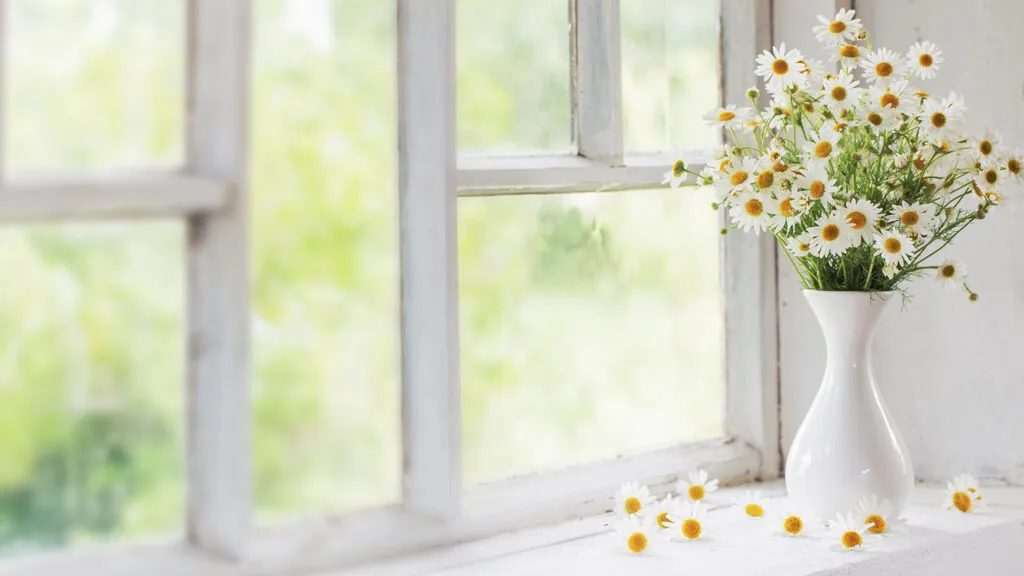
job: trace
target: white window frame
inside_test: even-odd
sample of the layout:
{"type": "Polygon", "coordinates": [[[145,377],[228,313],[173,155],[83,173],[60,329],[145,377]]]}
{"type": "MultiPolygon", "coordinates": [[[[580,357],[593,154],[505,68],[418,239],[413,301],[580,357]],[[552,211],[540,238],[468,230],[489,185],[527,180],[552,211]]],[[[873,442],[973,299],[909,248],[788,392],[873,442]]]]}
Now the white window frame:
{"type": "MultiPolygon", "coordinates": [[[[458,158],[455,139],[455,0],[397,0],[402,354],[403,503],[347,516],[328,516],[257,529],[253,527],[250,440],[249,263],[247,173],[251,15],[249,0],[189,0],[186,163],[183,170],[55,179],[5,179],[0,196],[0,220],[179,217],[187,221],[187,509],[185,542],[120,545],[52,554],[0,564],[0,575],[75,574],[219,575],[293,573],[334,567],[605,510],[609,491],[625,478],[642,480],[657,490],[668,489],[681,472],[703,465],[727,482],[776,478],[780,471],[777,362],[775,248],[770,237],[729,234],[721,242],[724,343],[725,437],[507,480],[464,491],[462,483],[458,315],[457,199],[469,196],[625,190],[660,186],[661,175],[675,157],[623,154],[619,0],[571,0],[574,155],[458,158]]],[[[770,44],[770,0],[734,1],[720,1],[721,92],[725,101],[743,101],[746,88],[754,83],[752,56],[770,44]]],[[[687,157],[691,164],[702,164],[702,153],[687,157]]]]}

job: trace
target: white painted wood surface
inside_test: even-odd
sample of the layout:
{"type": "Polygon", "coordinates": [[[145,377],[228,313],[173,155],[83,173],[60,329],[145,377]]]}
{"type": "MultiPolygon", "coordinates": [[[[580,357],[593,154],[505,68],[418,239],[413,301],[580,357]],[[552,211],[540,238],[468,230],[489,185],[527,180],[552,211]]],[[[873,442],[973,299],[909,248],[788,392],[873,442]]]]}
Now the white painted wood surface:
{"type": "Polygon", "coordinates": [[[402,396],[404,503],[408,511],[438,518],[452,518],[458,514],[461,491],[461,411],[459,345],[457,214],[455,119],[454,0],[398,0],[399,150],[402,355],[402,396]]]}
{"type": "Polygon", "coordinates": [[[0,195],[0,221],[24,221],[65,219],[72,220],[105,218],[179,217],[199,213],[215,212],[227,206],[230,192],[228,186],[213,179],[172,173],[128,174],[94,176],[56,177],[22,177],[11,180],[0,195]]]}
{"type": "Polygon", "coordinates": [[[573,120],[577,147],[580,155],[613,166],[621,165],[623,152],[623,131],[620,0],[572,0],[573,36],[573,120]]]}
{"type": "MultiPolygon", "coordinates": [[[[395,576],[407,574],[457,576],[506,576],[585,574],[595,576],[637,574],[744,576],[755,574],[766,576],[963,576],[970,573],[991,576],[1019,576],[1024,558],[1024,490],[996,487],[985,492],[991,509],[984,513],[967,515],[939,508],[942,490],[918,487],[905,524],[886,537],[868,536],[864,550],[854,552],[836,551],[821,528],[809,537],[793,538],[776,533],[772,525],[782,520],[772,516],[788,508],[787,499],[777,495],[766,502],[767,517],[760,519],[745,518],[731,503],[736,490],[717,493],[711,503],[721,508],[712,511],[704,521],[704,536],[696,542],[664,543],[649,554],[637,557],[612,549],[607,526],[615,520],[608,515],[588,518],[537,531],[507,534],[494,539],[347,572],[354,576],[395,576]]],[[[777,491],[776,485],[765,487],[769,491],[777,491]]]]}
{"type": "MultiPolygon", "coordinates": [[[[778,438],[778,406],[775,255],[774,239],[769,235],[756,235],[733,232],[726,235],[721,251],[725,325],[725,347],[724,370],[726,389],[726,430],[762,453],[761,477],[767,479],[779,477],[780,469],[778,438]]],[[[721,49],[723,96],[725,102],[739,103],[745,100],[745,92],[755,81],[753,59],[759,51],[770,45],[770,2],[766,0],[747,2],[722,2],[721,7],[722,32],[721,49]]]]}
{"type": "MultiPolygon", "coordinates": [[[[875,371],[884,397],[907,442],[918,478],[939,479],[963,471],[1016,483],[1024,483],[1024,365],[1018,361],[1024,342],[1024,254],[1014,248],[1019,245],[1022,215],[1019,209],[1016,214],[1001,209],[968,229],[944,255],[961,261],[968,267],[970,284],[981,296],[978,303],[969,303],[963,294],[943,292],[929,277],[912,285],[913,300],[904,311],[894,308],[882,319],[874,351],[875,371]]],[[[1017,24],[1024,19],[1024,3],[981,0],[923,2],[908,0],[858,0],[855,6],[872,36],[873,44],[904,52],[912,42],[925,39],[938,43],[945,59],[935,80],[912,82],[941,98],[952,89],[966,98],[969,130],[980,134],[987,126],[1000,131],[1007,146],[1024,149],[1024,68],[1017,64],[1016,55],[1024,52],[1024,39],[1017,24]]],[[[795,285],[789,266],[780,266],[783,288],[780,296],[783,430],[787,448],[813,397],[824,371],[824,350],[814,318],[795,285]]],[[[793,43],[801,47],[814,41],[808,29],[808,37],[793,43]]],[[[1014,186],[1012,198],[1024,192],[1014,186]]]]}
{"type": "MultiPolygon", "coordinates": [[[[629,155],[624,160],[624,165],[614,167],[604,162],[578,156],[559,155],[553,156],[504,156],[460,157],[458,164],[459,196],[479,196],[521,194],[563,193],[577,191],[616,191],[647,188],[665,188],[661,184],[664,174],[679,157],[660,155],[629,155]]],[[[705,152],[696,151],[684,155],[683,159],[689,166],[700,167],[710,155],[705,152]]]]}
{"type": "Polygon", "coordinates": [[[249,532],[252,485],[250,430],[249,275],[247,176],[250,32],[250,2],[246,0],[190,0],[189,24],[187,166],[190,172],[227,183],[231,191],[229,206],[214,214],[194,216],[188,220],[187,277],[188,424],[187,429],[187,540],[206,550],[229,557],[241,557],[249,532]]]}

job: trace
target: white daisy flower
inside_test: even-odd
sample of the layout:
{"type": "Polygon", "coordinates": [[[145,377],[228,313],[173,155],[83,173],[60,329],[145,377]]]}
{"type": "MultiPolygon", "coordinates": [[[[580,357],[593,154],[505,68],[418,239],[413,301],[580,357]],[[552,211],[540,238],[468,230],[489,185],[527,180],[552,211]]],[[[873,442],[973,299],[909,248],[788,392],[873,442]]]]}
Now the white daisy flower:
{"type": "Polygon", "coordinates": [[[883,259],[888,265],[900,265],[909,260],[914,248],[911,240],[903,234],[893,230],[884,230],[875,236],[875,245],[876,249],[883,259]]]}
{"type": "Polygon", "coordinates": [[[897,128],[901,125],[901,118],[898,112],[891,109],[878,106],[872,106],[866,109],[864,116],[865,123],[877,131],[882,132],[891,130],[897,128]]]}
{"type": "Polygon", "coordinates": [[[753,188],[763,194],[768,194],[774,189],[778,187],[777,180],[781,180],[781,177],[777,178],[778,175],[773,168],[774,164],[766,162],[763,158],[761,164],[762,170],[755,176],[754,181],[753,188]]]}
{"type": "Polygon", "coordinates": [[[837,543],[837,547],[842,550],[857,550],[862,548],[864,543],[863,537],[869,526],[858,520],[851,514],[842,515],[838,514],[836,518],[829,522],[829,529],[830,535],[837,543]]]}
{"type": "Polygon", "coordinates": [[[677,492],[680,494],[686,494],[691,501],[700,501],[704,499],[708,493],[716,491],[719,486],[719,481],[716,479],[709,480],[709,475],[704,469],[689,472],[688,477],[689,481],[680,480],[677,484],[677,492]]]}
{"type": "Polygon", "coordinates": [[[819,134],[813,135],[809,142],[804,143],[804,151],[808,154],[809,158],[808,164],[813,167],[819,165],[826,165],[831,158],[838,156],[839,152],[839,148],[837,144],[840,138],[841,133],[837,131],[826,131],[822,130],[819,134]]]}
{"type": "Polygon", "coordinates": [[[850,69],[856,67],[865,54],[857,45],[848,43],[839,45],[833,48],[830,58],[830,62],[838,62],[843,69],[850,69]]]}
{"type": "Polygon", "coordinates": [[[983,190],[990,191],[997,189],[1001,182],[1002,176],[999,166],[994,165],[989,166],[982,166],[982,168],[974,177],[975,184],[983,190]]]}
{"type": "Polygon", "coordinates": [[[1017,183],[1024,181],[1024,155],[1018,151],[1014,151],[1011,155],[1010,153],[1003,163],[1007,170],[1007,176],[1017,183]]]}
{"type": "Polygon", "coordinates": [[[807,232],[811,239],[811,253],[821,258],[829,255],[841,255],[850,247],[856,237],[852,230],[837,211],[822,217],[815,226],[809,228],[807,232]]]}
{"type": "Polygon", "coordinates": [[[613,536],[616,544],[616,548],[625,550],[632,554],[641,554],[650,551],[657,534],[656,526],[652,519],[643,519],[636,517],[621,518],[616,524],[613,536]]]}
{"type": "Polygon", "coordinates": [[[736,196],[751,189],[755,180],[755,175],[759,168],[757,161],[749,157],[733,159],[722,165],[723,176],[718,182],[719,197],[736,196]]]}
{"type": "Polygon", "coordinates": [[[884,499],[879,501],[877,495],[873,494],[869,497],[862,498],[859,503],[858,510],[859,517],[864,519],[864,523],[868,526],[867,531],[872,534],[881,535],[890,533],[893,528],[905,522],[904,519],[895,517],[893,513],[893,506],[889,501],[884,499]]]}
{"type": "Polygon", "coordinates": [[[905,74],[903,61],[900,55],[896,52],[887,48],[881,48],[867,54],[860,63],[865,81],[875,83],[888,83],[902,78],[905,74]]]}
{"type": "Polygon", "coordinates": [[[899,206],[895,207],[892,215],[899,225],[911,232],[920,236],[928,236],[932,231],[932,226],[935,221],[935,208],[931,205],[923,205],[919,203],[908,204],[905,200],[899,206]]]}
{"type": "Polygon", "coordinates": [[[943,506],[949,510],[956,510],[963,513],[969,513],[978,511],[981,506],[982,499],[977,480],[972,476],[968,474],[961,474],[953,479],[953,481],[947,482],[947,487],[945,496],[943,500],[943,506]]]}
{"type": "Polygon", "coordinates": [[[756,58],[756,65],[755,74],[764,78],[767,86],[772,90],[779,91],[793,84],[800,85],[804,79],[801,73],[804,65],[800,61],[804,58],[797,49],[787,50],[784,42],[778,47],[773,47],[771,52],[766,50],[756,58]]]}
{"type": "Polygon", "coordinates": [[[934,78],[939,64],[945,62],[940,49],[932,42],[924,41],[913,44],[910,48],[907,54],[907,62],[909,67],[913,74],[922,79],[929,79],[934,78]]]}
{"type": "Polygon", "coordinates": [[[895,111],[904,111],[909,107],[907,103],[902,100],[907,92],[907,85],[906,81],[898,81],[882,85],[876,85],[869,88],[868,93],[868,102],[879,107],[895,111]]]}
{"type": "Polygon", "coordinates": [[[854,18],[855,11],[841,8],[832,21],[822,15],[816,16],[822,26],[814,26],[813,30],[818,40],[829,46],[844,44],[846,40],[855,40],[858,33],[863,27],[859,19],[854,18]]]}
{"type": "Polygon", "coordinates": [[[708,127],[727,128],[725,129],[741,127],[750,117],[753,111],[749,108],[737,108],[734,104],[730,104],[725,107],[712,110],[704,114],[703,118],[708,127]]]}
{"type": "Polygon", "coordinates": [[[751,518],[761,518],[765,516],[765,500],[762,496],[760,490],[746,490],[741,498],[735,498],[733,502],[737,505],[737,509],[745,516],[751,518]]]}
{"type": "Polygon", "coordinates": [[[966,269],[964,265],[958,261],[947,259],[937,267],[936,272],[935,279],[941,282],[947,291],[959,290],[963,284],[966,278],[966,269]]]}
{"type": "Polygon", "coordinates": [[[773,527],[773,532],[788,537],[794,537],[807,536],[812,534],[820,521],[811,513],[807,507],[799,504],[787,503],[785,507],[777,514],[775,514],[771,520],[773,527]]]}
{"type": "Polygon", "coordinates": [[[874,235],[880,214],[879,210],[872,202],[858,198],[847,202],[842,211],[842,219],[850,229],[854,238],[854,245],[859,244],[861,240],[866,240],[870,241],[874,235]]]}
{"type": "Polygon", "coordinates": [[[949,95],[941,101],[941,105],[948,110],[950,115],[963,116],[967,111],[967,109],[963,97],[951,91],[949,95]]]}
{"type": "Polygon", "coordinates": [[[924,101],[920,114],[921,128],[927,136],[936,142],[954,139],[960,126],[961,116],[953,106],[938,102],[931,97],[924,101]]]}
{"type": "Polygon", "coordinates": [[[669,171],[665,172],[661,184],[670,184],[673,189],[678,188],[679,185],[685,181],[687,174],[685,171],[686,167],[685,161],[677,160],[669,171]]]}
{"type": "Polygon", "coordinates": [[[982,137],[972,139],[972,144],[974,148],[974,155],[977,161],[984,166],[993,166],[998,164],[998,157],[1001,151],[1001,137],[998,133],[991,130],[987,130],[982,137]]]}
{"type": "Polygon", "coordinates": [[[691,541],[700,538],[703,532],[703,520],[705,511],[700,501],[693,502],[683,502],[677,514],[671,515],[672,525],[673,529],[671,533],[673,539],[683,541],[691,541]]]}
{"type": "Polygon", "coordinates": [[[802,62],[804,65],[802,72],[805,78],[804,84],[808,90],[815,90],[821,86],[823,81],[826,70],[825,66],[820,60],[809,58],[805,58],[802,62]]]}
{"type": "Polygon", "coordinates": [[[841,72],[838,76],[833,76],[825,79],[823,83],[823,100],[830,108],[836,111],[854,106],[864,90],[858,87],[860,83],[853,76],[845,72],[841,72]]]}
{"type": "Polygon", "coordinates": [[[654,499],[646,486],[642,486],[636,482],[627,482],[622,484],[615,496],[615,507],[616,513],[625,516],[632,516],[640,514],[644,507],[649,505],[654,499]]]}
{"type": "Polygon", "coordinates": [[[885,264],[882,269],[883,274],[886,278],[891,279],[899,272],[899,266],[896,264],[885,264]]]}
{"type": "Polygon", "coordinates": [[[653,502],[645,511],[645,517],[650,518],[656,525],[658,529],[665,530],[671,528],[671,515],[678,512],[679,506],[679,501],[668,494],[663,500],[653,502]]]}
{"type": "Polygon", "coordinates": [[[791,253],[798,257],[806,256],[812,253],[811,242],[811,236],[806,233],[794,238],[790,238],[787,243],[787,245],[791,253]]]}
{"type": "Polygon", "coordinates": [[[768,212],[772,215],[770,219],[770,226],[775,229],[783,229],[798,224],[804,212],[802,207],[806,207],[806,200],[790,193],[784,193],[777,198],[769,201],[768,212]]]}
{"type": "Polygon", "coordinates": [[[806,190],[809,198],[813,201],[819,201],[827,206],[831,206],[834,202],[833,194],[839,190],[834,180],[828,177],[827,170],[824,165],[821,164],[804,169],[803,174],[796,179],[796,186],[802,190],[806,190]]]}

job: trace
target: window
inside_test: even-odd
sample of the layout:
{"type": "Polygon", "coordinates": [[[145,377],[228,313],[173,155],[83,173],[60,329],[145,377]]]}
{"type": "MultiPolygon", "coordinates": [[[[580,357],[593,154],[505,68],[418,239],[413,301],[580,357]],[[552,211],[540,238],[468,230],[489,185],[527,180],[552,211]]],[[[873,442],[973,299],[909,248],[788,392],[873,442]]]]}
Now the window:
{"type": "Polygon", "coordinates": [[[0,519],[0,555],[21,556],[25,573],[103,573],[88,566],[170,574],[222,569],[225,574],[323,569],[603,508],[606,492],[627,477],[664,485],[695,465],[711,465],[727,481],[778,474],[772,243],[716,234],[719,224],[705,192],[661,188],[662,173],[679,156],[700,165],[715,141],[699,131],[699,110],[746,90],[769,4],[688,0],[685,38],[650,14],[671,9],[667,1],[580,0],[523,2],[467,0],[360,2],[350,0],[179,2],[8,0],[0,66],[3,124],[0,261],[24,273],[3,288],[0,316],[10,336],[0,349],[0,430],[29,431],[0,436],[7,466],[0,474],[0,512],[39,519],[33,524],[0,519]],[[174,545],[87,547],[92,542],[176,534],[205,555],[174,545]],[[68,556],[51,550],[79,544],[87,548],[68,556]],[[60,501],[43,515],[31,506],[60,501]]]}

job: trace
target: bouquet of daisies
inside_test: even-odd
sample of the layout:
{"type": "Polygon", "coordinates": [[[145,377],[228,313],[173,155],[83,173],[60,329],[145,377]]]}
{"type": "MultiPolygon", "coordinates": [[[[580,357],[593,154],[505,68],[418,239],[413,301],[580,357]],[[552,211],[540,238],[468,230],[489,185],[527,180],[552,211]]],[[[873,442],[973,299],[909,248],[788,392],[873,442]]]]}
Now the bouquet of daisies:
{"type": "Polygon", "coordinates": [[[699,175],[677,161],[665,179],[675,187],[690,173],[716,193],[714,208],[727,211],[733,229],[774,234],[807,290],[900,291],[908,279],[931,273],[950,287],[964,289],[973,301],[978,297],[967,285],[963,266],[956,261],[934,262],[933,258],[970,224],[1006,202],[1005,183],[1022,180],[1022,154],[1005,151],[996,133],[971,138],[962,134],[966,109],[962,98],[953,93],[940,99],[913,85],[915,81],[932,79],[943,61],[942,53],[933,42],[917,42],[903,55],[887,48],[873,49],[855,12],[843,9],[831,20],[822,16],[814,32],[832,54],[828,66],[783,45],[756,57],[756,70],[772,99],[768,107],[758,108],[759,89],[753,87],[746,93],[753,107],[727,106],[708,113],[705,121],[731,136],[731,144],[722,148],[699,175]]]}

